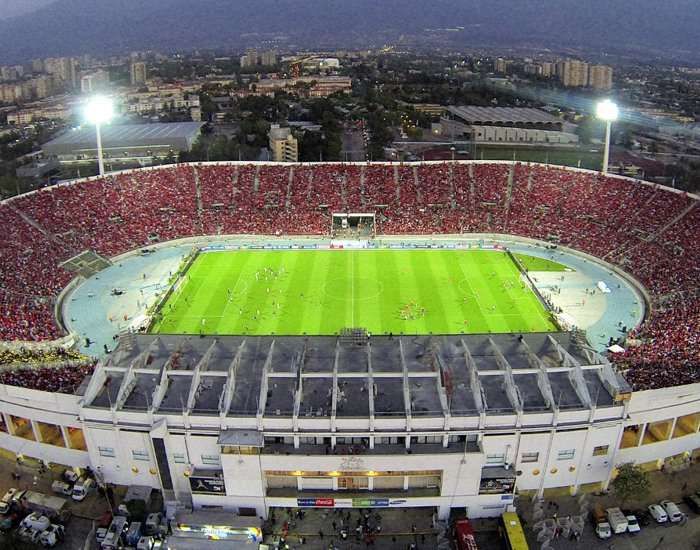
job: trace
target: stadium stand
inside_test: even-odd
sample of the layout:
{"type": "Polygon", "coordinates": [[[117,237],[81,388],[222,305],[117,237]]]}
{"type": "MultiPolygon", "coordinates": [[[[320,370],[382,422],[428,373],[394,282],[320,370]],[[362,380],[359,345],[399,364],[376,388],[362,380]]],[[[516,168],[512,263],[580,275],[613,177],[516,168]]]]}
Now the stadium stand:
{"type": "Polygon", "coordinates": [[[272,165],[181,165],[129,172],[47,188],[0,203],[0,222],[7,230],[0,244],[0,340],[50,340],[61,334],[52,317],[54,300],[71,277],[58,266],[60,262],[87,248],[109,257],[159,241],[205,234],[328,234],[331,212],[364,210],[377,213],[378,234],[427,234],[482,232],[512,234],[560,243],[615,263],[639,279],[655,299],[646,322],[632,333],[627,351],[614,357],[635,389],[671,386],[700,380],[700,242],[700,210],[694,197],[632,180],[551,166],[503,163],[447,163],[423,165],[368,164],[272,165]]]}

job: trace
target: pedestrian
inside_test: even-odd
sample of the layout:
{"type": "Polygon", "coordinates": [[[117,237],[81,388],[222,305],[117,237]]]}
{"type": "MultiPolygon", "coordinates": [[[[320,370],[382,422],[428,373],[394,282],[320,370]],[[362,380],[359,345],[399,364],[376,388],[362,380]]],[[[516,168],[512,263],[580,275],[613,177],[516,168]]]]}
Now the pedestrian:
{"type": "Polygon", "coordinates": [[[323,540],[324,534],[322,530],[319,530],[318,533],[321,540],[323,540]]]}
{"type": "Polygon", "coordinates": [[[686,491],[688,486],[688,483],[686,482],[685,481],[682,487],[682,491],[686,491]]]}

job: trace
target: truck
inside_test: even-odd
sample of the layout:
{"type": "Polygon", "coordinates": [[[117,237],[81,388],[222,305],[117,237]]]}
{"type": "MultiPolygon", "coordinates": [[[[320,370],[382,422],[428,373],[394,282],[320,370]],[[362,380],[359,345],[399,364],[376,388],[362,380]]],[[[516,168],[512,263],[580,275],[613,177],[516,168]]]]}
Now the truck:
{"type": "Polygon", "coordinates": [[[614,534],[620,534],[626,532],[628,528],[628,522],[626,516],[622,512],[619,507],[614,507],[606,509],[606,516],[612,530],[614,534]]]}
{"type": "Polygon", "coordinates": [[[125,529],[128,522],[127,518],[122,516],[115,516],[113,519],[101,544],[102,550],[115,550],[124,546],[125,542],[125,529]]]}
{"type": "Polygon", "coordinates": [[[603,540],[608,539],[612,537],[612,530],[610,525],[607,520],[605,512],[600,505],[596,505],[591,513],[592,520],[597,537],[603,540]]]}
{"type": "Polygon", "coordinates": [[[66,499],[60,497],[47,495],[33,491],[26,491],[21,501],[22,504],[27,510],[40,512],[46,515],[50,518],[64,519],[69,513],[66,506],[67,502],[66,499]]]}

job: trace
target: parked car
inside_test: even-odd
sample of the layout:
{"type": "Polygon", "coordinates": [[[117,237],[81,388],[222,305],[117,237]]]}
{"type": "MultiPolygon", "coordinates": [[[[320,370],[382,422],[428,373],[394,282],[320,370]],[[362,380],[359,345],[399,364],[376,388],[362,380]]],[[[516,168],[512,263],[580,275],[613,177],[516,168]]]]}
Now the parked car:
{"type": "Polygon", "coordinates": [[[596,505],[591,513],[591,517],[594,527],[595,532],[598,537],[599,538],[604,540],[612,537],[612,530],[610,524],[608,523],[606,514],[600,505],[596,505]]]}
{"type": "Polygon", "coordinates": [[[53,547],[64,539],[65,529],[62,525],[52,524],[40,534],[39,541],[44,547],[53,547]]]}
{"type": "Polygon", "coordinates": [[[69,496],[71,496],[73,488],[70,484],[63,481],[56,480],[52,483],[51,487],[52,491],[58,494],[69,496]]]}
{"type": "Polygon", "coordinates": [[[663,507],[659,504],[652,504],[648,506],[648,510],[651,516],[655,521],[657,523],[666,523],[668,520],[668,516],[666,512],[663,507]]]}
{"type": "Polygon", "coordinates": [[[641,527],[645,527],[651,524],[652,519],[648,511],[640,509],[635,510],[623,511],[626,515],[631,515],[635,517],[641,527]]]}
{"type": "Polygon", "coordinates": [[[627,523],[627,531],[630,533],[637,533],[641,531],[640,525],[636,517],[630,514],[631,515],[626,515],[627,523]]]}
{"type": "Polygon", "coordinates": [[[0,500],[0,514],[6,514],[10,511],[13,504],[22,498],[22,497],[26,491],[15,488],[10,488],[0,500]]]}
{"type": "Polygon", "coordinates": [[[664,509],[667,515],[670,522],[675,524],[683,520],[684,515],[673,501],[667,500],[663,500],[660,504],[664,509]]]}
{"type": "Polygon", "coordinates": [[[95,490],[96,484],[94,480],[89,478],[79,480],[73,487],[71,495],[72,500],[80,502],[85,499],[88,494],[95,490]]]}
{"type": "Polygon", "coordinates": [[[697,494],[692,494],[683,497],[683,500],[694,513],[700,513],[700,496],[697,494]]]}

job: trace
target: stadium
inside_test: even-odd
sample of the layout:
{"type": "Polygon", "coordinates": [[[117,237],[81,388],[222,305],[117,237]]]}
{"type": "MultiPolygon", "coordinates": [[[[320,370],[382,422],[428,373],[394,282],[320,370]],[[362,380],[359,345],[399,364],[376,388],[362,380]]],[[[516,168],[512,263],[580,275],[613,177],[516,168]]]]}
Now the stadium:
{"type": "Polygon", "coordinates": [[[91,468],[102,482],[160,488],[167,501],[267,518],[273,508],[427,508],[443,520],[455,509],[474,517],[500,516],[517,496],[604,490],[621,463],[634,462],[650,469],[685,467],[700,451],[700,209],[697,196],[642,181],[555,166],[501,162],[373,163],[223,163],[183,164],[122,172],[41,189],[0,203],[1,304],[0,448],[12,458],[91,468]]]}

